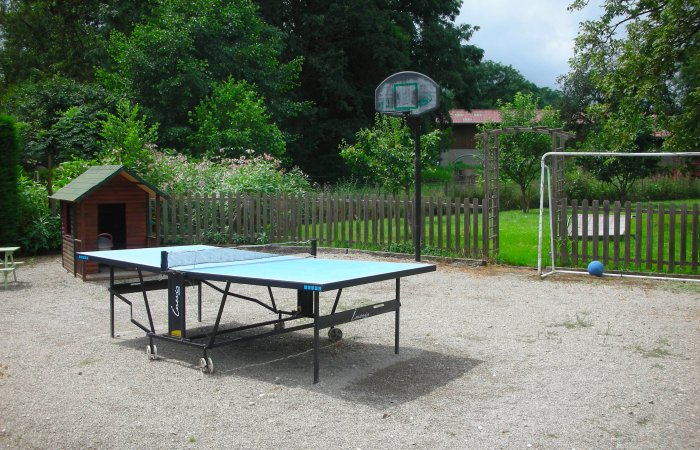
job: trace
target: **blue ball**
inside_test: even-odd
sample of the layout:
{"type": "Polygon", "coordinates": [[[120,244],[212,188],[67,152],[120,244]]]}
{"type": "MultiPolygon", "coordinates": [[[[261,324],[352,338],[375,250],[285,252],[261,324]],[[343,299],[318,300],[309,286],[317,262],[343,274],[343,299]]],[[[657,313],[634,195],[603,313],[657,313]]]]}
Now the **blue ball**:
{"type": "Polygon", "coordinates": [[[597,276],[599,277],[603,275],[604,269],[604,267],[602,263],[598,261],[592,261],[588,266],[587,270],[590,275],[597,276]]]}

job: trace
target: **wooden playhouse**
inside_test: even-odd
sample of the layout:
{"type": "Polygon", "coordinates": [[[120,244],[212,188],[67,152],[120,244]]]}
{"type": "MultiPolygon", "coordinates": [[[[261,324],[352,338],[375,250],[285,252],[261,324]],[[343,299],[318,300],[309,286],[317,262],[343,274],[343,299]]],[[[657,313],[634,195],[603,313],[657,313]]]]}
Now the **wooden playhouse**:
{"type": "Polygon", "coordinates": [[[92,166],[49,198],[60,201],[62,225],[62,264],[68,271],[85,280],[88,276],[99,272],[99,266],[95,263],[76,261],[74,256],[76,251],[86,251],[151,247],[160,245],[157,229],[160,230],[160,217],[158,205],[165,194],[154,186],[120,165],[92,166]]]}

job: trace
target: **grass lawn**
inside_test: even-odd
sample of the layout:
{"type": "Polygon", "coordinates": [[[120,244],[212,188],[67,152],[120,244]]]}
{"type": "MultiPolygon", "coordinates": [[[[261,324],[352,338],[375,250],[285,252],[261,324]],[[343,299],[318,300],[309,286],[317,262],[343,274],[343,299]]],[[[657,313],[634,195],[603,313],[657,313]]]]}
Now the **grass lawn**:
{"type": "MultiPolygon", "coordinates": [[[[526,214],[519,211],[510,211],[502,212],[500,216],[500,250],[498,259],[500,263],[520,266],[537,267],[538,230],[539,210],[532,210],[526,214]]],[[[549,211],[545,209],[543,219],[543,265],[551,264],[548,253],[550,249],[549,240],[549,211]]],[[[650,202],[655,206],[663,203],[666,207],[672,203],[677,204],[687,204],[690,208],[694,204],[700,204],[700,198],[681,201],[650,202]]],[[[666,213],[664,223],[664,228],[666,235],[664,242],[664,256],[669,253],[669,217],[666,213]]],[[[679,260],[680,248],[680,229],[679,220],[677,217],[676,222],[675,241],[676,245],[675,252],[677,262],[679,260]]],[[[641,254],[643,259],[646,252],[646,225],[644,225],[641,243],[641,254]]],[[[653,261],[657,259],[657,238],[655,235],[652,251],[653,261]]],[[[655,214],[653,224],[654,236],[658,227],[658,218],[655,214]]],[[[626,269],[635,270],[639,268],[631,267],[625,268],[621,265],[616,269],[626,269]]],[[[601,238],[598,249],[600,255],[603,254],[601,238]]],[[[612,238],[609,245],[610,255],[612,255],[612,238]]],[[[630,250],[635,251],[633,243],[630,250]]],[[[690,239],[688,235],[688,245],[690,245],[690,239]]],[[[649,205],[645,202],[643,206],[649,205]]],[[[630,230],[633,235],[634,230],[630,230]]],[[[589,258],[591,253],[589,248],[589,258]]]]}
{"type": "MultiPolygon", "coordinates": [[[[505,211],[500,214],[500,234],[499,245],[500,249],[498,259],[498,263],[520,266],[537,267],[539,209],[534,209],[526,213],[519,211],[505,211]]],[[[545,254],[549,247],[548,243],[549,235],[549,211],[545,209],[543,219],[543,239],[546,245],[545,254]]],[[[550,262],[546,253],[543,257],[543,261],[550,262]]]]}

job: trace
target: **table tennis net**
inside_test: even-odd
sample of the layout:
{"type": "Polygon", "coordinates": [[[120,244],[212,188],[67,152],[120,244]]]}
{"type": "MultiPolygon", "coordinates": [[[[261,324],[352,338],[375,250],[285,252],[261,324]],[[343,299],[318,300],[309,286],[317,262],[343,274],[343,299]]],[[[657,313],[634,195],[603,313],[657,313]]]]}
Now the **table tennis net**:
{"type": "Polygon", "coordinates": [[[161,264],[163,270],[186,266],[195,266],[220,263],[230,263],[257,260],[267,258],[278,257],[279,255],[254,251],[222,248],[217,248],[213,249],[187,250],[167,252],[163,252],[161,264]]]}

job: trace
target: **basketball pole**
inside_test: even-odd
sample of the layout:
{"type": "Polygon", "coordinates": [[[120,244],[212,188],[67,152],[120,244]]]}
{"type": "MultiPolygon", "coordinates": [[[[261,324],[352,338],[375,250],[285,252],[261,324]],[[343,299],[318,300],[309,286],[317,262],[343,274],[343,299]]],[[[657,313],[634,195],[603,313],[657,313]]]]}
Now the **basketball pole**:
{"type": "Polygon", "coordinates": [[[409,127],[413,129],[414,133],[414,146],[415,152],[414,156],[415,174],[414,211],[413,229],[414,233],[415,261],[420,263],[421,259],[421,241],[422,219],[422,198],[421,185],[422,181],[421,174],[421,163],[420,140],[421,131],[420,120],[417,116],[407,114],[407,120],[409,127]]]}

